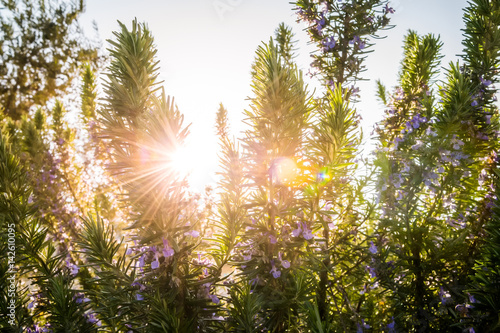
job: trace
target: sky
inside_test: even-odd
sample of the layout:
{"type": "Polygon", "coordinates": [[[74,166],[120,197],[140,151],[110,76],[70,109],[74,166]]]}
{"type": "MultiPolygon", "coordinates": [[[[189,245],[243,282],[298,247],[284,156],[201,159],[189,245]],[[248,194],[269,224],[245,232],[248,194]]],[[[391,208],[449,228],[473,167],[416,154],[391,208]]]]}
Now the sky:
{"type": "MultiPolygon", "coordinates": [[[[80,21],[86,35],[93,36],[92,21],[96,23],[105,48],[110,47],[105,40],[113,37],[112,32],[119,29],[118,20],[130,27],[133,19],[146,23],[154,36],[160,62],[160,75],[166,94],[174,97],[179,110],[184,114],[186,124],[190,124],[190,135],[186,148],[190,157],[187,162],[192,170],[189,180],[194,189],[202,191],[205,185],[213,185],[216,181],[218,143],[215,134],[215,114],[221,102],[227,108],[232,134],[237,138],[242,128],[243,110],[248,108],[248,97],[252,95],[250,70],[257,47],[272,36],[279,23],[284,22],[291,27],[296,36],[298,49],[297,64],[305,73],[309,70],[311,48],[302,23],[297,23],[292,4],[285,0],[87,0],[85,12],[80,21]]],[[[377,41],[365,64],[368,69],[363,76],[370,80],[359,84],[361,91],[361,102],[355,106],[363,119],[362,126],[365,138],[369,137],[374,124],[382,119],[384,109],[375,98],[375,80],[380,79],[388,88],[395,87],[402,54],[402,40],[410,28],[420,34],[432,33],[439,36],[444,44],[442,66],[446,67],[450,61],[456,61],[462,50],[461,42],[463,25],[462,14],[467,0],[395,0],[390,2],[396,12],[392,16],[393,29],[381,33],[387,37],[377,41]]],[[[317,83],[310,80],[309,85],[311,89],[317,88],[317,83]]]]}

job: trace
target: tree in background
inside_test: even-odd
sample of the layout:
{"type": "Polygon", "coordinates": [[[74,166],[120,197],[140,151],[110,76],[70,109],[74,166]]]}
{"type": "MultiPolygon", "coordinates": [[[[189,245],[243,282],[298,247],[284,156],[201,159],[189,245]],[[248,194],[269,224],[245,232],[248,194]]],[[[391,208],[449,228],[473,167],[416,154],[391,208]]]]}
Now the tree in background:
{"type": "MultiPolygon", "coordinates": [[[[16,224],[16,270],[2,276],[15,275],[17,284],[17,329],[3,321],[2,328],[18,331],[41,330],[45,324],[57,331],[87,331],[92,329],[94,315],[88,311],[88,305],[83,303],[77,290],[83,281],[74,279],[80,270],[82,275],[87,273],[76,250],[74,240],[78,238],[81,221],[79,217],[93,207],[96,196],[103,215],[112,218],[115,214],[112,201],[105,200],[112,195],[102,193],[108,182],[98,176],[103,167],[93,159],[102,155],[103,146],[90,136],[95,118],[96,86],[92,71],[99,63],[97,48],[86,40],[78,29],[77,20],[83,9],[83,2],[77,4],[53,1],[2,1],[0,12],[1,27],[0,78],[2,84],[0,102],[1,110],[2,144],[18,165],[18,173],[22,175],[24,186],[23,201],[17,202],[7,194],[7,202],[2,209],[2,230],[10,220],[16,224]],[[70,126],[65,105],[54,97],[69,100],[75,100],[70,87],[86,62],[82,104],[83,114],[80,120],[80,130],[70,126]],[[85,151],[79,149],[82,143],[85,151]]],[[[4,172],[13,172],[14,164],[2,164],[4,172]]],[[[4,179],[5,192],[10,193],[10,181],[4,179]]],[[[6,259],[7,253],[2,250],[2,265],[6,259]]],[[[73,110],[78,109],[79,105],[70,105],[73,110]]]]}
{"type": "Polygon", "coordinates": [[[84,63],[90,62],[95,66],[98,62],[97,48],[83,36],[77,23],[78,18],[84,10],[84,0],[76,1],[10,0],[1,0],[0,5],[0,106],[5,114],[17,121],[34,108],[42,106],[55,97],[65,96],[74,78],[78,77],[79,70],[84,63]]]}
{"type": "MultiPolygon", "coordinates": [[[[83,129],[93,123],[96,95],[94,78],[88,74],[100,64],[97,47],[85,38],[79,29],[77,20],[84,8],[83,1],[76,3],[60,1],[2,1],[0,12],[1,29],[0,76],[0,102],[2,125],[11,138],[12,148],[27,167],[39,216],[55,237],[61,237],[65,234],[74,237],[76,233],[76,226],[79,222],[78,215],[84,214],[89,206],[92,206],[94,187],[98,186],[95,181],[89,181],[89,165],[92,158],[91,153],[77,150],[78,138],[86,137],[87,131],[74,129],[68,123],[68,112],[61,98],[67,101],[76,100],[77,95],[72,96],[72,82],[85,70],[86,76],[82,106],[86,111],[79,121],[84,123],[83,129]]],[[[70,105],[71,110],[78,109],[77,105],[70,105]]]]}

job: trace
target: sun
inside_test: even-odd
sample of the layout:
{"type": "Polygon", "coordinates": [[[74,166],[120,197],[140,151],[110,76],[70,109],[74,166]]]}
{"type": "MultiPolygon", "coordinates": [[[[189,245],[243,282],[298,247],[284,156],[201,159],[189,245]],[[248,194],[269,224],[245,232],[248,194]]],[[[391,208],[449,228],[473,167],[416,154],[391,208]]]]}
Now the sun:
{"type": "Polygon", "coordinates": [[[279,157],[273,161],[271,165],[270,172],[273,182],[282,185],[290,185],[294,182],[298,175],[298,169],[297,165],[294,160],[284,157],[279,157]]]}
{"type": "Polygon", "coordinates": [[[169,153],[169,163],[168,167],[180,177],[186,180],[192,190],[203,192],[206,186],[215,182],[213,173],[215,172],[214,167],[216,155],[210,145],[205,143],[201,145],[199,140],[189,140],[184,143],[176,147],[169,153]]]}
{"type": "Polygon", "coordinates": [[[197,164],[199,161],[196,153],[193,148],[185,145],[174,148],[176,149],[170,153],[170,166],[177,174],[183,178],[191,175],[195,169],[197,164]]]}

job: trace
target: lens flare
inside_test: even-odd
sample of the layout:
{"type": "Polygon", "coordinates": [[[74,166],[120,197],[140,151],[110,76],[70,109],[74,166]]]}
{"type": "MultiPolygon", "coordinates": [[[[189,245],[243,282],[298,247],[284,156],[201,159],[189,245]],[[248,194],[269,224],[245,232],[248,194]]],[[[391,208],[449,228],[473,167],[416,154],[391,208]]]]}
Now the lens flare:
{"type": "Polygon", "coordinates": [[[317,182],[323,185],[324,185],[329,182],[331,178],[330,173],[328,168],[322,168],[317,174],[317,182]]]}
{"type": "Polygon", "coordinates": [[[298,168],[296,164],[291,158],[281,157],[274,160],[271,165],[270,172],[273,183],[284,185],[291,185],[298,175],[298,168]]]}

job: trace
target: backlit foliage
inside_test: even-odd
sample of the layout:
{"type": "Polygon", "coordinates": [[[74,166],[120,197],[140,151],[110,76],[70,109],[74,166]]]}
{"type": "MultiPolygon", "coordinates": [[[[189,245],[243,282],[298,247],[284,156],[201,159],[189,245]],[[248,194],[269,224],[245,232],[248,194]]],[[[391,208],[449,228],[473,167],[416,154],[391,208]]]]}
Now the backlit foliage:
{"type": "Polygon", "coordinates": [[[295,2],[298,21],[304,22],[315,49],[309,74],[321,81],[322,89],[313,95],[294,61],[296,49],[292,29],[281,23],[272,37],[257,48],[251,70],[249,106],[244,112],[246,127],[240,138],[231,137],[228,110],[221,104],[214,118],[220,149],[217,187],[202,194],[192,193],[175,160],[190,132],[179,108],[158,81],[159,67],[153,35],[145,23],[122,24],[109,42],[110,63],[104,74],[103,95],[99,96],[98,74],[89,63],[82,68],[78,128],[69,125],[66,106],[48,86],[41,100],[14,90],[0,102],[5,111],[0,134],[0,229],[16,228],[16,267],[13,273],[8,264],[8,232],[2,232],[0,267],[0,311],[9,313],[8,277],[16,274],[15,325],[5,316],[0,317],[1,332],[371,332],[496,332],[500,326],[500,273],[498,115],[496,100],[500,43],[500,0],[473,0],[464,11],[463,54],[456,63],[446,64],[443,81],[437,81],[443,45],[438,36],[407,31],[396,87],[388,89],[378,80],[377,93],[387,112],[374,131],[378,145],[369,159],[360,155],[361,136],[357,82],[363,79],[364,61],[382,30],[388,29],[393,9],[387,1],[303,1],[295,2]]]}

